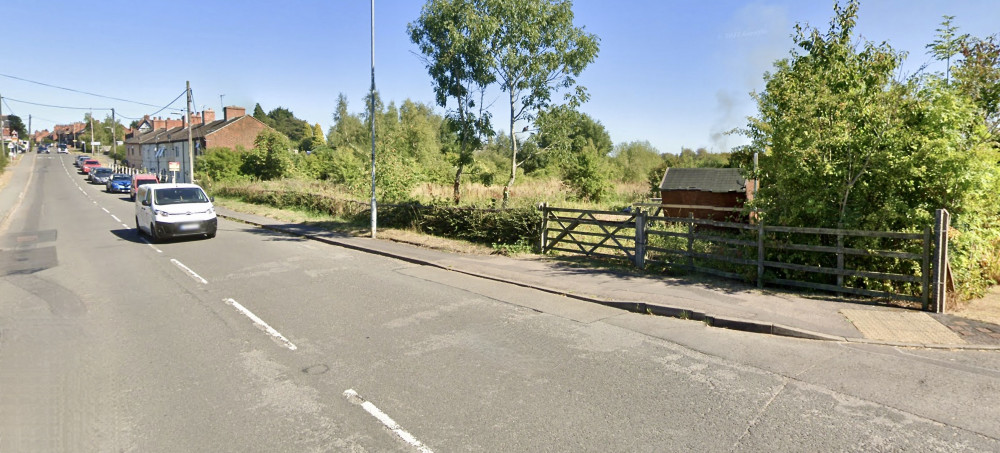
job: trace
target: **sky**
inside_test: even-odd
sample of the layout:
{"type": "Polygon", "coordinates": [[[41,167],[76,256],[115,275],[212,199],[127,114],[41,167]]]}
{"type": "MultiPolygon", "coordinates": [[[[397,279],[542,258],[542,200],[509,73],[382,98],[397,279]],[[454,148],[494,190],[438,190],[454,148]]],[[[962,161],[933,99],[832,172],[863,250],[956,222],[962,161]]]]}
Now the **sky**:
{"type": "MultiPolygon", "coordinates": [[[[4,114],[15,113],[36,131],[81,120],[91,107],[97,120],[105,117],[113,107],[124,124],[167,106],[184,109],[184,97],[171,104],[191,81],[195,109],[213,108],[221,118],[221,105],[244,106],[249,114],[258,102],[266,112],[282,106],[312,124],[330,128],[338,94],[346,95],[351,112],[362,112],[371,81],[371,2],[362,0],[214,1],[177,0],[166,2],[4,0],[0,45],[5,56],[0,66],[0,88],[4,114]],[[46,86],[39,83],[121,99],[114,100],[46,86]]],[[[762,90],[764,73],[792,50],[791,36],[797,23],[826,30],[833,13],[833,0],[715,1],[641,0],[577,0],[573,2],[574,23],[600,38],[600,53],[578,79],[592,98],[579,109],[604,125],[615,144],[646,140],[661,152],[679,153],[682,147],[722,152],[746,142],[743,137],[726,132],[746,125],[746,117],[757,113],[750,92],[762,90]]],[[[953,15],[960,32],[979,37],[1000,33],[1000,5],[994,0],[864,0],[861,4],[856,32],[864,40],[887,43],[908,54],[901,73],[944,71],[944,63],[932,60],[924,46],[934,40],[943,15],[953,15]]],[[[423,0],[374,0],[374,58],[376,86],[383,100],[401,104],[405,99],[434,105],[431,80],[405,28],[419,17],[423,0]]],[[[488,96],[498,130],[509,123],[506,94],[494,89],[488,96]]],[[[521,121],[514,130],[531,125],[521,121]]],[[[156,115],[168,116],[170,108],[156,115]]]]}

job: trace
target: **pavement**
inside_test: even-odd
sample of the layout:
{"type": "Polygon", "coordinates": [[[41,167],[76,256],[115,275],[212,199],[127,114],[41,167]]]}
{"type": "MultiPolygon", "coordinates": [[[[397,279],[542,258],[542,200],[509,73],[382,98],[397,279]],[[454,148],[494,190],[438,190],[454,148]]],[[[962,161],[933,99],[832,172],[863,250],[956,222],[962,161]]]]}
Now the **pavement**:
{"type": "Polygon", "coordinates": [[[714,327],[816,340],[876,344],[916,348],[994,350],[1000,351],[1000,325],[976,321],[955,316],[881,305],[869,301],[770,289],[761,290],[743,284],[691,277],[684,278],[581,266],[565,260],[542,256],[511,257],[499,255],[464,254],[427,248],[412,244],[354,236],[297,223],[288,223],[257,215],[239,212],[223,207],[217,207],[218,216],[282,233],[294,235],[356,250],[565,296],[574,301],[602,304],[635,312],[700,321],[714,327]]]}
{"type": "MultiPolygon", "coordinates": [[[[918,348],[1000,350],[1000,325],[944,314],[937,314],[876,304],[869,301],[767,288],[763,290],[743,284],[694,276],[682,278],[622,270],[595,268],[552,257],[532,255],[518,256],[463,254],[394,241],[352,236],[302,224],[284,222],[261,216],[239,212],[219,206],[218,216],[284,234],[290,234],[351,249],[565,296],[568,303],[596,303],[631,311],[698,321],[714,327],[816,340],[877,344],[918,348]]],[[[19,206],[32,177],[36,154],[27,154],[18,157],[0,176],[0,235],[5,231],[8,218],[19,206]]]]}

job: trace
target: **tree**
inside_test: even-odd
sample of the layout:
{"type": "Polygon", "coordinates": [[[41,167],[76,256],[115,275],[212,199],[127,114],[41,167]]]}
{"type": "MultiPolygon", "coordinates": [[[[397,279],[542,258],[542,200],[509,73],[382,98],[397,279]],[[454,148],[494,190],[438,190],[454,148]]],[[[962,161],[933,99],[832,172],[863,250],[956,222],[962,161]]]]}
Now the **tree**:
{"type": "MultiPolygon", "coordinates": [[[[612,162],[618,167],[621,180],[627,182],[641,182],[647,180],[651,172],[656,171],[661,165],[663,161],[658,150],[647,141],[634,141],[615,145],[612,162]]],[[[661,182],[657,178],[655,183],[661,182]]]]}
{"type": "Polygon", "coordinates": [[[956,87],[973,101],[981,110],[982,116],[993,137],[994,142],[1000,143],[1000,46],[996,41],[996,34],[983,39],[976,38],[966,39],[961,50],[964,57],[956,69],[956,87]]]}
{"type": "Polygon", "coordinates": [[[928,53],[934,56],[937,60],[946,62],[946,66],[945,77],[946,85],[950,83],[951,58],[960,53],[965,41],[968,39],[968,35],[957,35],[957,27],[951,24],[955,16],[944,15],[941,23],[940,28],[936,29],[938,36],[933,42],[925,46],[929,50],[928,53]]]}
{"type": "Polygon", "coordinates": [[[538,130],[536,149],[528,148],[521,150],[525,157],[519,165],[524,165],[525,173],[552,170],[564,177],[568,166],[575,165],[577,157],[589,145],[600,157],[605,158],[613,151],[613,143],[605,127],[600,122],[568,105],[557,105],[538,113],[536,123],[538,130]]]}
{"type": "MultiPolygon", "coordinates": [[[[568,0],[529,0],[514,2],[503,0],[476,0],[474,3],[479,13],[476,17],[484,22],[483,34],[487,37],[486,50],[491,61],[489,69],[508,96],[510,117],[509,124],[511,151],[510,177],[503,189],[503,205],[509,201],[510,189],[515,181],[518,161],[515,125],[518,121],[533,119],[536,111],[550,105],[554,90],[573,88],[579,75],[597,56],[600,39],[573,24],[572,2],[568,0]]],[[[574,106],[588,99],[584,86],[576,86],[574,91],[567,95],[568,101],[574,106]]]]}
{"type": "Polygon", "coordinates": [[[271,119],[267,115],[262,108],[259,103],[256,103],[253,112],[252,116],[256,119],[270,126],[271,126],[271,119]]]}
{"type": "Polygon", "coordinates": [[[279,179],[288,175],[292,169],[292,161],[290,155],[290,148],[288,140],[283,134],[270,129],[265,129],[254,140],[254,149],[245,156],[241,168],[241,173],[263,180],[279,179]]]}
{"type": "Polygon", "coordinates": [[[322,128],[319,123],[315,123],[313,127],[313,134],[314,142],[317,146],[321,146],[326,144],[326,138],[322,128]]]}
{"type": "Polygon", "coordinates": [[[12,115],[7,115],[7,127],[12,131],[16,131],[20,139],[24,140],[28,140],[28,133],[26,128],[22,120],[19,116],[11,114],[12,115]]]}
{"type": "Polygon", "coordinates": [[[491,134],[490,116],[481,101],[485,88],[495,80],[489,69],[490,61],[485,47],[488,37],[484,34],[487,30],[480,18],[475,4],[461,0],[430,0],[423,8],[420,17],[413,23],[407,24],[411,40],[419,46],[427,69],[433,81],[436,103],[446,109],[452,101],[455,106],[448,114],[445,126],[446,133],[458,136],[456,141],[445,140],[446,144],[455,144],[444,149],[455,149],[455,174],[453,182],[453,197],[455,204],[459,203],[461,196],[461,179],[466,167],[473,163],[473,152],[482,145],[481,137],[491,134]],[[477,93],[481,102],[476,102],[477,93]]]}
{"type": "Polygon", "coordinates": [[[266,114],[270,121],[268,124],[276,130],[282,133],[293,143],[299,144],[304,138],[313,136],[312,128],[306,121],[296,118],[290,110],[282,107],[277,107],[266,114]]]}
{"type": "Polygon", "coordinates": [[[336,109],[333,115],[334,123],[329,132],[327,142],[329,146],[335,149],[347,148],[359,157],[366,154],[363,149],[370,145],[370,134],[361,117],[356,115],[352,115],[348,110],[348,102],[346,96],[339,94],[338,96],[336,109]]]}

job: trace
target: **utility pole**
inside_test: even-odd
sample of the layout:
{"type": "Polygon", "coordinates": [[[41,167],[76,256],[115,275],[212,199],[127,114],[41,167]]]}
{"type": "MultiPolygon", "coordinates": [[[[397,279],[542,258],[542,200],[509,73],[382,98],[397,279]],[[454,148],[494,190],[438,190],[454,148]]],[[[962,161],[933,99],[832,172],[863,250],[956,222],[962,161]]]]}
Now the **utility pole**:
{"type": "Polygon", "coordinates": [[[371,123],[371,238],[376,239],[377,223],[376,185],[375,136],[375,75],[374,46],[375,32],[374,27],[375,23],[374,18],[374,0],[371,0],[371,100],[371,113],[369,116],[371,123]]]}
{"type": "Polygon", "coordinates": [[[191,117],[192,95],[190,85],[190,81],[186,81],[187,105],[187,143],[189,164],[188,179],[188,183],[194,183],[194,155],[193,146],[191,117]]]}
{"type": "Polygon", "coordinates": [[[90,145],[89,150],[90,148],[91,153],[96,155],[94,149],[93,150],[95,140],[94,135],[94,129],[93,112],[91,109],[90,114],[90,120],[91,140],[90,145]]]}
{"type": "Polygon", "coordinates": [[[117,167],[117,150],[116,131],[116,127],[117,123],[116,120],[115,109],[113,108],[111,109],[112,117],[112,141],[113,145],[112,146],[113,150],[112,151],[115,167],[117,167]]]}
{"type": "Polygon", "coordinates": [[[8,152],[4,142],[3,133],[4,124],[2,110],[2,95],[0,95],[0,148],[6,157],[8,152]]]}

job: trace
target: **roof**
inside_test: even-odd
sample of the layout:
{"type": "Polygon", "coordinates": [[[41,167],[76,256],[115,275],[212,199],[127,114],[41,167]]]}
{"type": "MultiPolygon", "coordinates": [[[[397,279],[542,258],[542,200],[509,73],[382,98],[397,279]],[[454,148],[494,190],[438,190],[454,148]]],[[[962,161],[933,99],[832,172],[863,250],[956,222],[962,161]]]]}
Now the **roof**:
{"type": "MultiPolygon", "coordinates": [[[[182,142],[187,140],[188,128],[184,126],[167,129],[156,129],[145,133],[141,133],[126,140],[126,143],[135,144],[146,144],[150,143],[159,144],[182,142]]],[[[221,119],[206,123],[195,123],[191,129],[191,136],[192,140],[201,139],[215,133],[224,128],[236,122],[249,120],[261,122],[251,116],[244,115],[238,117],[227,119],[221,119]]]]}
{"type": "Polygon", "coordinates": [[[667,168],[659,186],[661,191],[680,190],[694,190],[719,193],[734,192],[746,192],[746,179],[740,174],[740,170],[735,168],[667,168]]]}

